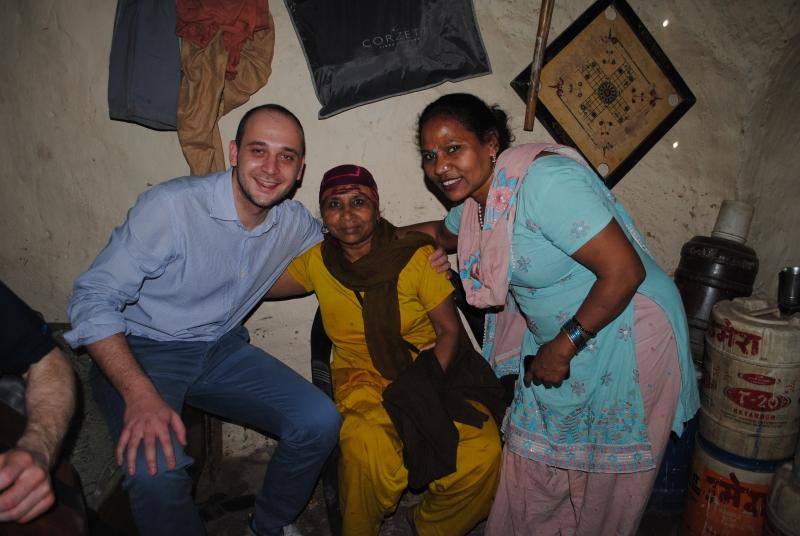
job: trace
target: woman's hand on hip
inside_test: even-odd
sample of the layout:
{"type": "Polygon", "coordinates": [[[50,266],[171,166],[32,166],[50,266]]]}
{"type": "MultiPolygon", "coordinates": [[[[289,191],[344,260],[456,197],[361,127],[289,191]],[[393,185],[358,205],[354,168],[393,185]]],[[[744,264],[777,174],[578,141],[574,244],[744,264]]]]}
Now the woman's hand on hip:
{"type": "Polygon", "coordinates": [[[569,378],[570,362],[575,353],[575,348],[561,332],[555,339],[541,346],[535,356],[526,356],[524,382],[527,387],[532,383],[536,385],[543,385],[547,387],[560,387],[563,381],[569,378]]]}

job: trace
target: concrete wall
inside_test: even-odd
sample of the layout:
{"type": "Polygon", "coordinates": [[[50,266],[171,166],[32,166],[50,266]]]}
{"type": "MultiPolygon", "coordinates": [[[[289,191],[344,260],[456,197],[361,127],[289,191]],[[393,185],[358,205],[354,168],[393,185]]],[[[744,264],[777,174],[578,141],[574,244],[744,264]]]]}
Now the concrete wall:
{"type": "Polygon", "coordinates": [[[755,207],[754,220],[751,227],[749,242],[760,256],[760,266],[756,284],[756,291],[775,300],[777,289],[777,273],[785,265],[800,265],[800,150],[800,131],[798,124],[800,113],[800,34],[795,33],[780,54],[778,62],[770,72],[769,80],[754,104],[747,129],[747,138],[751,144],[747,151],[748,157],[737,180],[737,190],[744,193],[744,199],[755,207]]]}
{"type": "MultiPolygon", "coordinates": [[[[151,185],[188,172],[174,133],[162,133],[108,119],[106,99],[108,62],[115,3],[109,0],[6,0],[0,3],[0,66],[4,75],[0,83],[0,195],[0,277],[51,320],[63,321],[73,279],[86,268],[140,192],[151,185]]],[[[769,271],[799,252],[796,209],[792,225],[781,228],[774,207],[792,208],[797,201],[797,130],[798,14],[797,1],[766,0],[755,10],[750,0],[630,0],[634,8],[699,99],[695,106],[614,189],[630,210],[663,266],[671,272],[677,264],[681,245],[695,234],[709,234],[721,199],[739,198],[756,202],[757,216],[751,239],[769,271]],[[794,202],[785,194],[794,191],[794,202]]],[[[445,210],[424,187],[414,137],[415,118],[424,105],[443,93],[468,90],[502,106],[512,115],[518,142],[550,139],[540,125],[530,134],[521,130],[524,107],[507,83],[530,61],[533,35],[538,21],[538,3],[531,0],[474,0],[494,74],[366,105],[322,121],[316,119],[318,105],[300,46],[282,1],[270,2],[277,28],[276,51],[271,81],[251,99],[251,103],[279,102],[297,113],[306,127],[309,151],[306,179],[296,198],[314,208],[320,174],[332,165],[350,161],[370,167],[380,183],[385,215],[399,225],[443,216],[445,210]]],[[[260,306],[248,323],[256,341],[307,375],[307,337],[315,299],[308,298],[287,304],[260,306]]],[[[592,2],[585,0],[557,1],[550,35],[553,39],[592,2]]],[[[246,105],[221,120],[222,139],[231,138],[246,105]]]]}

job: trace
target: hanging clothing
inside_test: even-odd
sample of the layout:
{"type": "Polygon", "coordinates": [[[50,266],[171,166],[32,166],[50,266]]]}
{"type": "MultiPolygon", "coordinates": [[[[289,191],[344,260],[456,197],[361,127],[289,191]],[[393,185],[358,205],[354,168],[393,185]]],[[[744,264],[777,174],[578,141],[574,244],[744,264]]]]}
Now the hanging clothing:
{"type": "Polygon", "coordinates": [[[177,4],[177,34],[182,37],[180,55],[183,74],[178,98],[177,127],[182,150],[193,175],[203,175],[225,169],[225,153],[217,124],[221,117],[249,100],[250,96],[265,85],[271,73],[271,64],[274,53],[274,23],[265,0],[179,0],[177,4]]]}
{"type": "Polygon", "coordinates": [[[233,80],[236,76],[242,48],[255,32],[273,27],[267,0],[177,0],[177,15],[176,34],[202,48],[206,47],[217,34],[221,33],[224,47],[228,54],[226,69],[226,79],[233,80]]]}
{"type": "Polygon", "coordinates": [[[175,33],[176,21],[176,8],[174,0],[119,0],[117,4],[109,63],[108,102],[110,119],[131,122],[158,130],[175,130],[177,125],[178,94],[181,80],[180,47],[179,40],[175,33]]]}

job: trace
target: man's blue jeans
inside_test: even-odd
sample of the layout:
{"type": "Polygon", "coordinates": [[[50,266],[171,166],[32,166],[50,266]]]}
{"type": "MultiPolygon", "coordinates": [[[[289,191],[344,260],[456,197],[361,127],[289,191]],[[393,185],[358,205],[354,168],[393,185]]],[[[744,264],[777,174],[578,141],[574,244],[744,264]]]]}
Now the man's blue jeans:
{"type": "MultiPolygon", "coordinates": [[[[257,532],[266,536],[282,535],[282,527],[293,522],[310,497],[322,466],[338,439],[340,418],[331,400],[318,389],[276,358],[249,344],[249,335],[243,326],[212,342],[161,342],[133,336],[127,338],[132,351],[164,400],[180,415],[184,402],[206,411],[278,436],[280,441],[267,469],[261,492],[257,495],[253,525],[257,532]]],[[[153,477],[148,474],[140,444],[135,476],[126,475],[124,482],[140,534],[150,536],[203,535],[205,531],[191,496],[191,480],[186,471],[192,461],[172,435],[176,455],[176,468],[168,470],[158,441],[158,471],[153,477]]],[[[116,390],[97,369],[93,367],[92,384],[95,398],[104,410],[113,436],[118,439],[122,427],[125,404],[116,390]]]]}

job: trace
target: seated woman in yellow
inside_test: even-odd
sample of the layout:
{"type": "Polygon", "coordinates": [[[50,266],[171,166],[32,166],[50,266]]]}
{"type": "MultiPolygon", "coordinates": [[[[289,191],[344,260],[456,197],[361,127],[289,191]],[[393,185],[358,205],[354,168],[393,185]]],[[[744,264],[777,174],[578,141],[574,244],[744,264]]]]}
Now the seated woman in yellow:
{"type": "MultiPolygon", "coordinates": [[[[327,171],[320,186],[320,212],[328,232],[324,241],[296,258],[267,296],[282,297],[313,291],[319,300],[324,327],[333,344],[332,375],[335,401],[343,419],[340,437],[339,491],[344,535],[376,535],[385,516],[394,511],[405,487],[421,483],[428,486],[426,496],[408,517],[416,534],[453,536],[466,533],[489,513],[499,475],[500,443],[496,424],[487,406],[497,415],[495,383],[483,390],[475,389],[475,370],[463,375],[471,348],[465,351],[463,333],[450,295],[454,289],[444,274],[436,273],[427,260],[433,249],[425,235],[410,233],[399,239],[395,227],[380,216],[377,186],[368,169],[346,164],[327,171]],[[452,428],[453,459],[444,464],[450,468],[430,474],[425,472],[437,463],[427,459],[441,444],[429,449],[408,430],[437,412],[447,417],[444,428],[452,428]],[[423,388],[429,376],[464,387],[461,407],[480,417],[469,425],[458,422],[452,398],[436,409],[440,390],[423,388]],[[384,406],[384,395],[392,391],[398,407],[409,401],[417,406],[401,417],[393,407],[391,417],[384,406]]],[[[477,357],[491,377],[485,386],[496,381],[487,364],[477,357]]],[[[436,436],[441,426],[428,424],[436,436]]]]}

